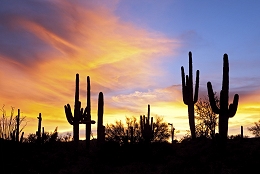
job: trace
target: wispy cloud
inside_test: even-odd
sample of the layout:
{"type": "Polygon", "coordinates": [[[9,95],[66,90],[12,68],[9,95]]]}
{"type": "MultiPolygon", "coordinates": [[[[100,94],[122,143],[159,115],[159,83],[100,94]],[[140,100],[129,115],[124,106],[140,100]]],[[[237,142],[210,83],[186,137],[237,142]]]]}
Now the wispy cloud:
{"type": "MultiPolygon", "coordinates": [[[[163,35],[156,32],[148,31],[132,24],[123,21],[113,13],[113,8],[116,8],[116,1],[109,5],[109,8],[93,1],[88,2],[80,1],[61,1],[18,1],[14,3],[6,1],[0,6],[0,66],[1,90],[0,92],[1,102],[7,105],[11,105],[21,109],[29,118],[36,118],[39,112],[43,113],[44,124],[52,130],[59,125],[61,130],[66,130],[71,128],[66,122],[63,109],[63,105],[67,103],[73,104],[74,86],[75,73],[80,73],[81,90],[81,97],[84,104],[85,96],[85,79],[88,74],[91,78],[93,107],[96,108],[97,94],[99,91],[103,91],[105,95],[106,112],[110,118],[118,111],[113,105],[112,101],[116,102],[116,97],[123,98],[120,92],[129,91],[136,89],[145,89],[152,85],[156,85],[154,78],[163,73],[163,69],[156,67],[156,63],[162,60],[164,56],[174,55],[176,49],[179,45],[177,40],[170,39],[163,35]]],[[[36,123],[36,119],[29,122],[27,131],[34,132],[36,123]]],[[[95,109],[93,109],[93,118],[95,119],[95,109]]]]}

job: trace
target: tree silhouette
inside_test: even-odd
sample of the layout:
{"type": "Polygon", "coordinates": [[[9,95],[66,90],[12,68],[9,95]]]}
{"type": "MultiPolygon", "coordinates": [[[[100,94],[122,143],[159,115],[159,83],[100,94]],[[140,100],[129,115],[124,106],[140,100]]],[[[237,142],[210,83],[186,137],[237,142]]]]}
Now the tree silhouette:
{"type": "Polygon", "coordinates": [[[23,142],[23,130],[27,124],[27,122],[25,122],[25,118],[27,117],[20,117],[20,109],[18,109],[18,113],[16,117],[15,114],[14,107],[11,107],[11,111],[9,116],[8,116],[4,107],[6,106],[4,104],[3,107],[0,109],[2,113],[2,117],[0,119],[0,138],[8,140],[13,140],[18,142],[19,141],[23,142]],[[20,140],[19,139],[19,134],[22,133],[21,136],[20,140]],[[24,125],[23,122],[24,122],[26,123],[24,125]]]}
{"type": "MultiPolygon", "coordinates": [[[[58,133],[58,127],[56,127],[54,131],[55,132],[43,132],[41,138],[42,138],[41,141],[42,139],[42,144],[46,143],[50,143],[58,141],[67,142],[72,140],[71,135],[70,133],[65,134],[67,135],[59,136],[58,133]]],[[[25,139],[24,137],[24,142],[27,143],[38,143],[39,145],[38,141],[39,143],[37,132],[36,133],[36,134],[33,133],[29,134],[25,139]]]]}
{"type": "Polygon", "coordinates": [[[126,134],[125,130],[124,125],[121,120],[120,121],[116,121],[115,124],[107,124],[105,130],[105,140],[108,141],[112,141],[116,142],[120,144],[123,144],[124,140],[125,136],[126,138],[126,134]]]}
{"type": "MultiPolygon", "coordinates": [[[[195,117],[197,121],[196,128],[196,136],[199,137],[214,138],[215,134],[216,127],[217,125],[218,115],[212,111],[208,97],[204,97],[204,99],[200,98],[196,104],[195,105],[195,111],[196,115],[195,117]]],[[[219,107],[219,99],[216,94],[214,94],[216,103],[219,107]]]]}
{"type": "MultiPolygon", "coordinates": [[[[140,123],[138,122],[136,117],[126,117],[126,124],[123,124],[121,120],[120,121],[116,121],[115,124],[107,124],[105,130],[106,137],[106,141],[112,141],[116,142],[120,144],[124,144],[130,142],[131,142],[131,132],[133,133],[132,137],[133,143],[139,143],[144,141],[144,137],[142,136],[140,123]],[[133,131],[130,130],[132,129],[133,131]]],[[[154,128],[154,134],[151,140],[151,142],[163,142],[168,140],[170,136],[170,134],[169,127],[167,122],[164,122],[163,117],[157,116],[155,117],[154,128]]]]}
{"type": "Polygon", "coordinates": [[[249,132],[250,131],[255,137],[260,137],[260,119],[258,122],[254,122],[255,125],[251,127],[249,127],[247,128],[249,132]]]}
{"type": "Polygon", "coordinates": [[[164,122],[163,117],[156,116],[155,118],[154,129],[154,137],[153,142],[163,142],[168,140],[171,135],[170,132],[169,128],[168,123],[164,122]]]}

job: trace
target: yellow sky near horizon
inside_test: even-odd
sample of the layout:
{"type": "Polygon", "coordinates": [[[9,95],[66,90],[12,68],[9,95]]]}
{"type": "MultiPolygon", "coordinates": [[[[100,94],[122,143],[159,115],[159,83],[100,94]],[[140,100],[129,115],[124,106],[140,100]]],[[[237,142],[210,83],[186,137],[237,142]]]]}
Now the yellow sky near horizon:
{"type": "MultiPolygon", "coordinates": [[[[92,119],[97,120],[97,98],[100,91],[104,93],[105,106],[104,123],[113,123],[117,120],[125,120],[125,117],[139,116],[147,113],[147,105],[151,104],[151,116],[163,116],[165,121],[175,124],[176,130],[180,130],[179,137],[185,134],[188,129],[187,106],[183,104],[180,84],[163,87],[157,85],[159,79],[165,75],[164,67],[157,67],[158,63],[163,61],[170,56],[174,62],[174,56],[178,54],[178,50],[182,45],[180,40],[171,38],[159,33],[140,28],[131,23],[124,22],[114,14],[112,10],[101,7],[91,8],[84,8],[75,4],[67,4],[60,1],[58,5],[66,12],[60,14],[63,21],[59,21],[62,27],[54,29],[46,24],[49,19],[44,19],[40,21],[20,16],[9,16],[11,29],[24,34],[24,32],[34,38],[30,43],[32,47],[32,54],[24,55],[20,54],[20,49],[16,50],[18,58],[3,54],[0,55],[0,87],[0,104],[4,105],[8,114],[11,106],[21,109],[22,116],[26,116],[27,124],[24,130],[25,134],[34,133],[37,129],[37,115],[42,112],[43,120],[42,124],[49,133],[58,125],[58,132],[72,131],[72,127],[65,118],[64,105],[68,103],[74,105],[75,74],[80,73],[80,96],[82,103],[86,104],[86,77],[90,76],[91,82],[92,119]],[[40,51],[33,48],[38,45],[44,45],[40,51]],[[151,86],[157,86],[157,88],[149,90],[151,86]],[[64,20],[68,24],[63,26],[64,20]]],[[[230,119],[231,134],[239,134],[240,125],[250,126],[258,119],[260,107],[259,103],[256,99],[260,95],[256,92],[240,98],[239,106],[236,117],[230,119]]],[[[96,124],[93,129],[95,135],[96,124]]]]}

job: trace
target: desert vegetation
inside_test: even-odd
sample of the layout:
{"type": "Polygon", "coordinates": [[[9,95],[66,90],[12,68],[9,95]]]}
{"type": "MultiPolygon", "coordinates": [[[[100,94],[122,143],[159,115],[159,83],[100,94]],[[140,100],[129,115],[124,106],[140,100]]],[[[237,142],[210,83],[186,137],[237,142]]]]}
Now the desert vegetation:
{"type": "Polygon", "coordinates": [[[120,119],[113,123],[103,126],[104,108],[105,102],[103,92],[100,92],[98,98],[98,120],[96,121],[91,119],[91,103],[90,98],[91,92],[90,77],[87,77],[87,107],[82,107],[79,97],[79,74],[76,74],[74,108],[69,104],[64,105],[65,115],[68,122],[73,128],[73,134],[69,134],[59,136],[57,127],[51,132],[46,132],[42,123],[42,116],[40,112],[38,118],[38,128],[36,133],[31,133],[25,138],[23,129],[26,124],[25,117],[21,117],[19,108],[16,116],[13,106],[9,117],[3,106],[0,121],[0,147],[1,151],[0,155],[2,160],[0,168],[1,172],[6,173],[192,173],[251,173],[257,169],[259,163],[260,147],[260,123],[256,121],[254,126],[247,128],[256,138],[249,138],[243,135],[243,128],[241,125],[241,133],[236,136],[228,136],[228,120],[235,116],[238,107],[239,95],[235,94],[232,104],[228,104],[229,92],[229,65],[227,53],[223,57],[223,74],[222,87],[219,98],[214,91],[210,82],[207,83],[208,92],[208,96],[198,99],[199,85],[199,69],[196,74],[195,90],[193,92],[192,61],[192,55],[190,51],[189,56],[189,75],[185,76],[184,67],[181,67],[183,101],[188,107],[188,120],[190,127],[188,134],[183,137],[180,141],[174,140],[174,135],[177,131],[172,123],[166,122],[161,115],[154,118],[150,114],[152,106],[147,105],[147,114],[136,117],[125,117],[125,123],[120,119]],[[85,140],[79,140],[79,124],[85,124],[86,128],[86,136],[85,140]],[[91,137],[91,125],[97,123],[97,139],[91,137]],[[216,133],[217,126],[219,133],[216,133]]]}

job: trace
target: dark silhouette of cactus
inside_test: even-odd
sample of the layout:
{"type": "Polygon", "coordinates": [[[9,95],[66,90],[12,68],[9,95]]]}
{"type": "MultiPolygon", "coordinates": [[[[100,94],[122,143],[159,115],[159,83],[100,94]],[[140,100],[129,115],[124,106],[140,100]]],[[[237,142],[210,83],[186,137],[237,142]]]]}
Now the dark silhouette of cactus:
{"type": "Polygon", "coordinates": [[[151,123],[150,120],[150,105],[148,105],[148,110],[147,119],[144,114],[143,117],[141,114],[140,119],[140,123],[141,133],[143,138],[145,142],[145,143],[149,143],[153,140],[154,134],[154,130],[153,117],[151,117],[151,123]]]}
{"type": "Polygon", "coordinates": [[[105,140],[105,129],[103,125],[103,121],[104,105],[104,100],[103,93],[101,92],[99,93],[98,102],[98,119],[97,124],[98,122],[97,133],[97,140],[99,145],[103,144],[105,140]]]}
{"type": "Polygon", "coordinates": [[[222,85],[222,89],[220,92],[220,106],[218,107],[215,100],[211,82],[207,82],[208,94],[212,111],[219,115],[219,134],[221,139],[225,140],[227,139],[228,129],[228,120],[235,115],[237,110],[239,98],[239,94],[235,94],[233,101],[233,103],[229,105],[228,103],[229,101],[229,70],[228,55],[224,53],[223,60],[223,74],[222,85]]]}
{"type": "Polygon", "coordinates": [[[79,139],[79,125],[80,113],[81,107],[80,109],[79,92],[79,74],[76,74],[76,87],[75,92],[74,109],[74,116],[73,118],[72,113],[70,105],[68,104],[64,106],[66,115],[66,117],[68,121],[72,126],[73,124],[73,138],[74,142],[78,143],[79,139]]]}
{"type": "Polygon", "coordinates": [[[16,121],[14,130],[11,132],[10,133],[10,139],[13,141],[17,142],[21,142],[23,141],[23,137],[24,133],[23,131],[20,138],[19,135],[21,130],[20,129],[21,120],[20,117],[20,109],[18,109],[18,114],[15,119],[15,121],[16,121]]]}
{"type": "Polygon", "coordinates": [[[86,145],[87,149],[89,149],[90,141],[91,128],[91,124],[95,124],[95,121],[91,120],[91,112],[90,93],[90,79],[88,75],[87,80],[87,105],[85,109],[81,108],[81,103],[79,99],[79,74],[76,74],[76,87],[75,92],[74,111],[74,116],[72,115],[72,111],[70,105],[68,104],[64,106],[67,120],[72,126],[73,124],[73,138],[74,142],[78,143],[79,139],[79,124],[86,124],[86,145]]]}
{"type": "Polygon", "coordinates": [[[42,120],[41,113],[39,113],[39,117],[37,117],[38,121],[38,127],[37,136],[37,140],[38,144],[41,144],[41,137],[42,139],[41,134],[41,124],[42,120]]]}
{"type": "Polygon", "coordinates": [[[188,105],[188,112],[189,122],[192,139],[195,139],[196,137],[195,128],[194,109],[194,104],[197,102],[198,98],[199,80],[199,70],[196,71],[196,80],[194,98],[193,97],[193,79],[192,60],[192,54],[193,53],[189,52],[189,75],[185,75],[187,76],[185,77],[184,67],[182,65],[181,69],[182,83],[182,88],[183,100],[186,105],[188,105]],[[186,81],[185,79],[186,77],[186,81]]]}
{"type": "Polygon", "coordinates": [[[44,127],[42,127],[42,139],[41,143],[44,144],[45,138],[46,137],[45,134],[44,127]]]}
{"type": "Polygon", "coordinates": [[[241,126],[241,138],[242,140],[244,136],[243,135],[243,126],[241,126]]]}
{"type": "Polygon", "coordinates": [[[17,124],[16,129],[16,137],[15,135],[16,142],[19,142],[19,133],[20,129],[19,131],[20,119],[20,109],[18,109],[18,114],[16,118],[16,126],[17,124]]]}
{"type": "Polygon", "coordinates": [[[90,78],[91,77],[87,76],[87,104],[84,114],[83,112],[83,108],[81,112],[83,114],[82,117],[83,120],[82,121],[80,120],[82,124],[86,124],[86,148],[89,149],[90,145],[91,128],[91,124],[95,124],[95,121],[93,120],[91,120],[91,108],[90,91],[90,78]]]}
{"type": "Polygon", "coordinates": [[[174,134],[175,128],[174,128],[172,123],[169,123],[167,124],[171,126],[171,141],[173,145],[174,139],[174,134]]]}

